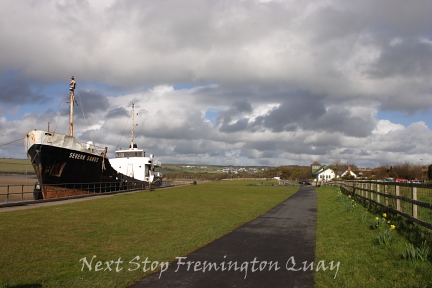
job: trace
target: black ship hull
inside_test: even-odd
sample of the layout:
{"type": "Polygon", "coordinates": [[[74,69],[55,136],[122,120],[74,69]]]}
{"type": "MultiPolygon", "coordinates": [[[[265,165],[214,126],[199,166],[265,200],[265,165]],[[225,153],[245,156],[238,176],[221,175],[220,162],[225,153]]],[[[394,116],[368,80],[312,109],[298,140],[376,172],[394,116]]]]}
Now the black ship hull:
{"type": "Polygon", "coordinates": [[[39,189],[35,189],[35,199],[43,199],[65,197],[78,195],[113,191],[123,189],[123,184],[129,181],[136,182],[136,179],[131,178],[117,172],[111,165],[108,159],[103,155],[99,155],[50,145],[34,144],[29,148],[27,152],[37,176],[39,183],[39,189]]]}

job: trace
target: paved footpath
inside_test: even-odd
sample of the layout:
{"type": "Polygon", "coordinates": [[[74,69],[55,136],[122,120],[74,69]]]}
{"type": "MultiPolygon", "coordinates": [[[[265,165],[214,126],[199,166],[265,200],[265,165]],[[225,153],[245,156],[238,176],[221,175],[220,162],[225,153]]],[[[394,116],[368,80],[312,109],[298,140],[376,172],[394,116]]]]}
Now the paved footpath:
{"type": "Polygon", "coordinates": [[[317,203],[315,190],[311,187],[301,187],[298,192],[265,214],[238,228],[226,235],[199,249],[171,263],[167,270],[162,273],[158,272],[145,277],[129,287],[135,288],[140,287],[309,287],[314,287],[313,271],[304,268],[305,261],[309,264],[314,261],[316,214],[317,203]],[[213,265],[211,271],[207,265],[213,265]],[[190,265],[188,270],[188,261],[190,265]]]}

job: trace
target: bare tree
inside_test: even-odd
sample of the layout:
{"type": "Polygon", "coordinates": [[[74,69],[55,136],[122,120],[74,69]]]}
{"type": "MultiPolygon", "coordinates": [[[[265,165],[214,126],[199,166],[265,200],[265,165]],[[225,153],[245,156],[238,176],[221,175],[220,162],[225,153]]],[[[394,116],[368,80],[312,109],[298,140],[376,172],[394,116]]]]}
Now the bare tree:
{"type": "Polygon", "coordinates": [[[422,170],[421,166],[415,166],[406,161],[407,162],[400,163],[391,167],[389,174],[396,179],[398,178],[409,179],[416,179],[422,178],[422,170]]]}

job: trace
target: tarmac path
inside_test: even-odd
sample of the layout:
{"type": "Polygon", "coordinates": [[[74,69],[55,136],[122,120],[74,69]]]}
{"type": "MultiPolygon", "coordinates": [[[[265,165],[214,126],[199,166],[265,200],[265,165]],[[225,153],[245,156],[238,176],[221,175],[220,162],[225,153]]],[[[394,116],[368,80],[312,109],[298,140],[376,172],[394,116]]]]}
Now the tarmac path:
{"type": "Polygon", "coordinates": [[[307,268],[315,259],[315,237],[317,206],[317,199],[315,190],[311,187],[301,187],[298,192],[266,213],[207,245],[171,263],[166,271],[153,273],[128,287],[134,288],[147,287],[301,287],[314,287],[313,269],[307,268]]]}

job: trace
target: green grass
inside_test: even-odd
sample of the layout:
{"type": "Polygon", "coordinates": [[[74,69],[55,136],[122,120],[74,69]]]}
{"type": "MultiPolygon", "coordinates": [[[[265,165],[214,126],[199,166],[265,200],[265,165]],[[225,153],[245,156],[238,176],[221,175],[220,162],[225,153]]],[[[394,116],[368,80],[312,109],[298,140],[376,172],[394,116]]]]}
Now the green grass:
{"type": "Polygon", "coordinates": [[[426,262],[403,260],[402,255],[408,241],[401,234],[396,223],[397,228],[393,232],[392,241],[387,245],[380,245],[376,239],[381,229],[374,230],[370,229],[376,217],[382,218],[382,215],[370,213],[367,209],[358,204],[351,212],[344,202],[339,200],[337,194],[337,189],[333,187],[321,187],[316,189],[318,197],[318,212],[316,238],[316,261],[322,260],[340,262],[340,268],[335,280],[335,271],[323,271],[315,272],[316,287],[366,287],[370,288],[377,287],[382,288],[389,287],[432,287],[432,264],[430,260],[426,262]]]}
{"type": "Polygon", "coordinates": [[[13,173],[34,173],[33,167],[31,165],[29,160],[27,159],[14,159],[0,158],[0,172],[13,173]]]}
{"type": "Polygon", "coordinates": [[[13,287],[21,285],[41,285],[45,287],[124,287],[135,282],[145,274],[141,267],[135,271],[127,271],[137,266],[127,263],[137,256],[141,258],[139,262],[145,260],[162,262],[175,260],[176,257],[185,255],[214,240],[262,214],[296,192],[297,187],[274,187],[246,186],[247,181],[223,181],[170,189],[138,192],[76,203],[9,212],[0,212],[0,287],[13,287]],[[122,271],[90,271],[79,261],[85,257],[89,262],[95,254],[93,269],[96,261],[117,261],[121,256],[121,261],[125,261],[122,271]]]}

